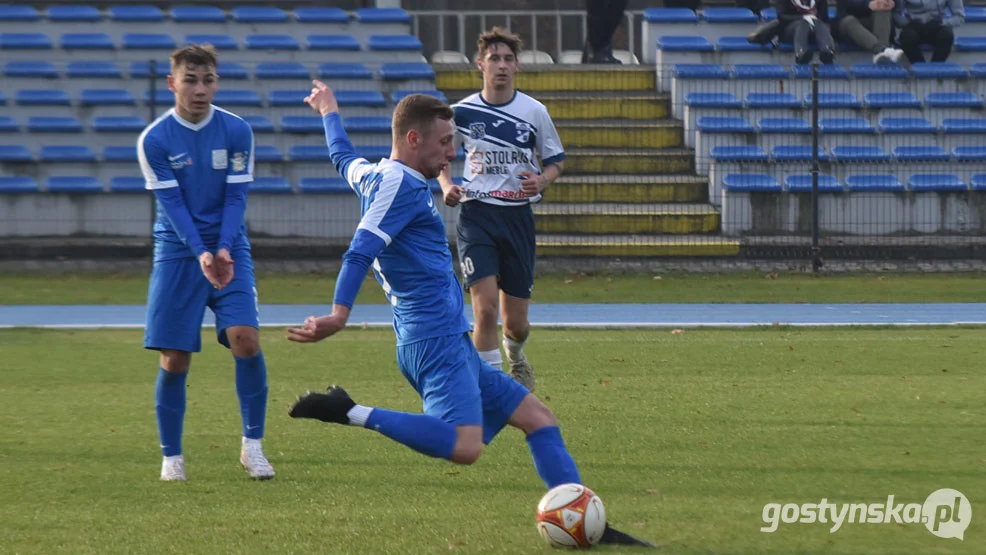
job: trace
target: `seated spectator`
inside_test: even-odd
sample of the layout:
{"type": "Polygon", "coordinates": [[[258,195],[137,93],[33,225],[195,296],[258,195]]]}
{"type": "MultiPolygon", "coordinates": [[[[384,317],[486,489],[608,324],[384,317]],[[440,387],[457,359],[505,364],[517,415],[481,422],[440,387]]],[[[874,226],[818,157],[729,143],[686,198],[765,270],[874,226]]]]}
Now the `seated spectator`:
{"type": "Polygon", "coordinates": [[[835,47],[829,26],[828,7],[827,0],[774,0],[774,6],[777,11],[778,20],[781,22],[780,37],[782,41],[793,43],[795,52],[795,63],[800,64],[809,64],[813,58],[813,52],[810,46],[812,41],[819,52],[819,58],[822,63],[829,64],[833,63],[835,55],[835,47]]]}
{"type": "Polygon", "coordinates": [[[962,0],[898,0],[894,13],[894,19],[897,27],[901,29],[898,41],[908,60],[913,63],[926,61],[920,47],[923,43],[933,45],[932,62],[945,62],[950,55],[954,42],[954,28],[964,23],[965,15],[962,0]],[[946,12],[946,8],[951,11],[949,16],[946,12]]]}
{"type": "Polygon", "coordinates": [[[837,0],[835,28],[839,37],[844,41],[851,42],[874,54],[873,63],[899,63],[903,55],[903,51],[890,46],[892,37],[894,0],[837,0]]]}

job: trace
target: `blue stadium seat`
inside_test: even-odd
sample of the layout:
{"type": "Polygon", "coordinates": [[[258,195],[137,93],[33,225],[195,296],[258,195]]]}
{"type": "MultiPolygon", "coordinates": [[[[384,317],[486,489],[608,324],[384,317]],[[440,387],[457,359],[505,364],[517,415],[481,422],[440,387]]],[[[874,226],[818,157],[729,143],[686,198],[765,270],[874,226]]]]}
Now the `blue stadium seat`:
{"type": "Polygon", "coordinates": [[[802,108],[802,103],[793,95],[789,93],[748,93],[745,99],[745,102],[748,108],[764,109],[769,108],[802,108]]]}
{"type": "Polygon", "coordinates": [[[675,64],[672,68],[672,77],[694,79],[730,79],[730,73],[723,66],[716,64],[675,64]]]}
{"type": "Polygon", "coordinates": [[[47,181],[47,191],[54,193],[99,193],[103,191],[103,186],[96,177],[88,176],[60,176],[56,177],[49,177],[47,181]]]}
{"type": "Polygon", "coordinates": [[[27,106],[67,106],[71,105],[70,98],[66,92],[58,89],[52,90],[20,90],[15,93],[15,101],[18,105],[27,106]]]}
{"type": "Polygon", "coordinates": [[[340,106],[382,107],[387,105],[386,100],[378,90],[341,90],[334,93],[340,106]]]}
{"type": "Polygon", "coordinates": [[[904,192],[904,187],[895,175],[888,174],[884,175],[876,174],[864,174],[862,175],[851,175],[846,178],[846,185],[851,192],[904,192]]]}
{"type": "Polygon", "coordinates": [[[716,50],[714,46],[706,37],[688,35],[690,36],[662,36],[657,38],[657,46],[658,50],[670,52],[712,52],[716,50]]]}
{"type": "Polygon", "coordinates": [[[212,44],[218,50],[236,50],[240,47],[237,42],[232,36],[225,34],[190,34],[185,37],[184,44],[212,44]]]}
{"type": "MultiPolygon", "coordinates": [[[[173,105],[175,101],[174,93],[166,89],[157,89],[155,92],[155,105],[162,106],[173,105]]],[[[151,90],[146,90],[143,96],[143,101],[145,104],[149,104],[151,100],[151,90]]]]}
{"type": "Polygon", "coordinates": [[[965,6],[966,23],[973,23],[971,22],[981,23],[986,22],[986,8],[980,7],[965,6]]]}
{"type": "Polygon", "coordinates": [[[905,79],[909,76],[907,70],[898,65],[892,64],[857,64],[852,66],[850,71],[853,77],[857,79],[905,79]]]}
{"type": "Polygon", "coordinates": [[[17,162],[21,163],[33,161],[33,155],[25,146],[19,145],[0,145],[0,163],[6,163],[17,162]]]}
{"type": "Polygon", "coordinates": [[[913,174],[909,177],[908,184],[908,188],[914,192],[937,192],[964,191],[968,190],[968,186],[956,175],[950,174],[913,174]]]}
{"type": "Polygon", "coordinates": [[[946,162],[951,159],[950,155],[938,145],[922,145],[920,146],[898,146],[893,148],[892,153],[897,160],[903,162],[946,162]]]}
{"type": "Polygon", "coordinates": [[[379,71],[381,78],[385,80],[403,80],[418,79],[433,80],[435,77],[435,72],[429,64],[423,63],[386,63],[381,66],[379,71]]]}
{"type": "Polygon", "coordinates": [[[96,117],[91,120],[90,125],[93,130],[97,132],[116,133],[140,133],[147,126],[147,122],[142,117],[134,116],[118,116],[114,117],[96,117]]]}
{"type": "MultiPolygon", "coordinates": [[[[957,63],[939,62],[919,62],[911,66],[911,71],[914,76],[920,79],[965,79],[969,77],[969,71],[957,63]]],[[[957,38],[956,42],[962,40],[962,38],[957,38]]],[[[986,51],[986,47],[982,50],[986,51]]],[[[986,46],[986,41],[983,45],[986,46]]]]}
{"type": "Polygon", "coordinates": [[[722,93],[710,93],[692,92],[685,95],[684,101],[686,106],[697,108],[712,108],[739,109],[743,107],[743,103],[732,93],[728,92],[722,93]]]}
{"type": "Polygon", "coordinates": [[[241,116],[248,124],[255,133],[272,133],[276,130],[273,124],[267,117],[258,115],[247,115],[241,116]]]}
{"type": "Polygon", "coordinates": [[[218,62],[217,71],[220,77],[223,79],[246,80],[250,77],[244,66],[236,62],[221,61],[218,62]]]}
{"type": "Polygon", "coordinates": [[[391,118],[387,117],[352,117],[344,120],[344,129],[348,132],[377,133],[391,133],[391,118]]]}
{"type": "Polygon", "coordinates": [[[87,146],[42,146],[39,155],[40,162],[65,163],[96,162],[96,154],[87,146]]]}
{"type": "Polygon", "coordinates": [[[942,121],[942,129],[945,134],[986,134],[986,118],[947,118],[942,121]]]}
{"type": "Polygon", "coordinates": [[[697,119],[696,126],[699,131],[706,133],[753,133],[756,129],[745,118],[739,117],[726,117],[704,116],[697,119]]]}
{"type": "Polygon", "coordinates": [[[59,74],[58,70],[52,62],[42,61],[12,61],[5,64],[3,70],[4,77],[51,78],[58,78],[59,74]]]}
{"type": "Polygon", "coordinates": [[[970,72],[971,76],[978,79],[982,79],[986,78],[986,63],[977,63],[970,66],[970,72]]]}
{"type": "Polygon", "coordinates": [[[759,22],[757,15],[747,8],[719,8],[709,7],[702,10],[701,16],[703,20],[709,23],[748,23],[754,25],[759,22]]]}
{"type": "Polygon", "coordinates": [[[0,176],[0,193],[12,194],[35,193],[40,191],[34,178],[25,176],[0,176]]]}
{"type": "Polygon", "coordinates": [[[356,20],[361,23],[371,24],[376,23],[410,23],[410,16],[405,10],[398,8],[364,8],[356,10],[354,15],[356,20]]]}
{"type": "Polygon", "coordinates": [[[53,49],[53,44],[47,35],[39,33],[0,33],[0,49],[8,50],[39,49],[53,49]]]}
{"type": "Polygon", "coordinates": [[[757,128],[760,133],[811,133],[811,124],[802,118],[761,118],[757,124],[757,128]]]}
{"type": "Polygon", "coordinates": [[[364,145],[356,147],[358,155],[370,161],[378,161],[384,158],[389,158],[391,151],[391,146],[382,146],[364,145]]]}
{"type": "MultiPolygon", "coordinates": [[[[792,193],[810,193],[812,190],[812,175],[787,175],[785,178],[785,185],[788,191],[792,193]]],[[[819,174],[818,179],[818,188],[820,193],[841,193],[846,191],[835,177],[831,175],[819,174]]]]}
{"type": "Polygon", "coordinates": [[[306,45],[309,50],[330,51],[358,51],[362,49],[356,38],[348,35],[328,35],[314,34],[306,36],[306,45]]]}
{"type": "Polygon", "coordinates": [[[112,21],[129,22],[160,22],[164,20],[164,15],[162,11],[155,6],[149,5],[124,5],[120,6],[111,6],[109,9],[109,15],[112,21]]]}
{"type": "Polygon", "coordinates": [[[303,100],[311,93],[310,89],[306,90],[300,89],[292,89],[288,90],[274,90],[269,92],[268,97],[268,102],[271,107],[292,107],[305,108],[303,100]]]}
{"type": "MultiPolygon", "coordinates": [[[[771,150],[771,156],[777,162],[812,162],[811,146],[805,145],[776,145],[771,150]]],[[[818,151],[818,157],[820,162],[828,162],[830,158],[823,148],[819,146],[818,151]]]]}
{"type": "MultiPolygon", "coordinates": [[[[833,64],[825,64],[818,66],[818,79],[849,79],[850,75],[849,71],[845,68],[841,66],[833,64]]],[[[805,79],[812,77],[812,66],[805,64],[797,64],[792,66],[792,73],[794,78],[805,79]]]]}
{"type": "MultiPolygon", "coordinates": [[[[818,103],[820,108],[831,108],[858,109],[862,107],[862,104],[856,96],[850,93],[843,92],[841,93],[819,93],[818,103]]],[[[811,93],[804,95],[804,105],[810,107],[813,100],[811,93]]]]}
{"type": "Polygon", "coordinates": [[[926,133],[937,133],[937,127],[929,121],[922,118],[884,118],[879,121],[879,128],[881,133],[907,134],[926,133]]]}
{"type": "Polygon", "coordinates": [[[325,161],[327,162],[331,160],[327,146],[295,145],[290,147],[288,155],[291,161],[325,161]]]}
{"type": "Polygon", "coordinates": [[[644,10],[643,15],[644,20],[649,23],[696,23],[700,20],[697,15],[693,10],[686,8],[649,8],[644,10]]]}
{"type": "MultiPolygon", "coordinates": [[[[970,184],[973,191],[986,191],[986,174],[976,174],[971,177],[970,184]]],[[[0,182],[0,191],[2,191],[2,182],[0,182]]]]}
{"type": "Polygon", "coordinates": [[[102,78],[119,79],[123,77],[122,73],[118,65],[114,62],[102,61],[75,61],[68,64],[66,72],[67,77],[72,78],[102,78]]]}
{"type": "Polygon", "coordinates": [[[734,52],[757,51],[769,51],[773,48],[768,44],[763,44],[751,43],[744,37],[719,37],[716,42],[716,49],[721,52],[734,52]]]}
{"type": "Polygon", "coordinates": [[[100,21],[103,17],[102,13],[95,7],[82,5],[76,6],[71,5],[61,6],[56,6],[48,7],[46,16],[49,21],[70,22],[93,22],[100,21]]]}
{"type": "Polygon", "coordinates": [[[412,94],[424,94],[438,99],[447,103],[448,101],[447,97],[440,91],[436,90],[397,90],[392,93],[390,97],[392,103],[396,105],[398,103],[406,97],[412,94]]]}
{"type": "Polygon", "coordinates": [[[926,106],[937,108],[983,108],[983,102],[982,98],[970,92],[941,92],[937,93],[930,93],[926,96],[925,101],[926,106]]]}
{"type": "Polygon", "coordinates": [[[285,133],[306,134],[317,134],[324,133],[324,130],[321,117],[316,116],[283,116],[281,120],[281,131],[285,133]]]}
{"type": "Polygon", "coordinates": [[[711,149],[710,155],[713,160],[719,162],[769,162],[769,157],[759,146],[753,145],[738,145],[736,146],[716,146],[711,149]]]}
{"type": "Polygon", "coordinates": [[[864,134],[873,134],[877,131],[872,124],[867,120],[863,118],[819,118],[819,128],[821,133],[864,134]]]}
{"type": "Polygon", "coordinates": [[[782,192],[782,187],[772,175],[764,174],[729,174],[723,177],[722,183],[725,190],[733,192],[766,192],[777,193],[782,192]]]}
{"type": "Polygon", "coordinates": [[[15,120],[8,116],[0,116],[0,133],[16,133],[19,131],[19,127],[15,120]]]}
{"type": "Polygon", "coordinates": [[[181,23],[192,22],[215,23],[225,23],[227,18],[225,12],[218,7],[210,6],[179,6],[171,9],[172,19],[176,22],[181,23]]]}
{"type": "Polygon", "coordinates": [[[128,90],[124,89],[83,89],[79,95],[79,104],[85,106],[132,106],[136,104],[136,100],[128,90]]]}
{"type": "Polygon", "coordinates": [[[879,147],[873,146],[838,145],[832,148],[832,153],[837,162],[846,163],[859,163],[888,162],[892,159],[889,154],[879,147]]]}
{"type": "Polygon", "coordinates": [[[221,89],[216,92],[213,103],[220,106],[239,107],[245,106],[256,107],[263,107],[263,102],[259,94],[252,90],[221,89]]]}
{"type": "Polygon", "coordinates": [[[732,71],[733,77],[739,79],[786,79],[790,77],[790,71],[782,66],[777,64],[738,64],[733,66],[732,71]]]}
{"type": "Polygon", "coordinates": [[[290,35],[265,34],[263,35],[248,35],[245,39],[246,46],[248,50],[282,50],[293,51],[300,50],[300,46],[296,39],[290,35]]]}
{"type": "Polygon", "coordinates": [[[0,5],[0,21],[5,22],[34,22],[40,20],[40,15],[34,7],[27,5],[0,5]]]}
{"type": "Polygon", "coordinates": [[[422,45],[418,38],[410,35],[372,35],[367,40],[367,45],[370,50],[379,51],[422,51],[422,45]]]}
{"type": "Polygon", "coordinates": [[[921,108],[921,101],[913,94],[909,92],[905,93],[892,93],[873,92],[864,94],[864,102],[867,107],[871,109],[897,108],[899,109],[912,108],[917,109],[921,108]]]}
{"type": "Polygon", "coordinates": [[[318,77],[328,79],[373,79],[373,72],[365,65],[356,63],[323,63],[318,66],[318,77]]]}
{"type": "Polygon", "coordinates": [[[339,8],[300,7],[293,9],[295,20],[300,23],[336,23],[345,24],[349,23],[349,16],[345,11],[339,8]]]}
{"type": "Polygon", "coordinates": [[[138,159],[136,146],[107,146],[103,148],[102,155],[102,160],[106,162],[131,162],[136,163],[138,159]]]}
{"type": "Polygon", "coordinates": [[[266,163],[279,162],[283,161],[284,157],[280,150],[275,146],[271,145],[256,145],[254,149],[254,158],[256,162],[266,163]]]}
{"type": "Polygon", "coordinates": [[[68,33],[62,35],[60,41],[61,48],[69,50],[71,49],[86,50],[114,50],[115,48],[113,41],[109,36],[103,33],[68,33]]]}
{"type": "Polygon", "coordinates": [[[952,153],[956,160],[962,162],[986,162],[986,146],[958,146],[953,149],[952,153]]]}
{"type": "Polygon", "coordinates": [[[111,178],[109,188],[110,192],[117,193],[145,193],[147,192],[145,180],[141,177],[129,177],[119,176],[111,178]]]}
{"type": "MultiPolygon", "coordinates": [[[[130,64],[129,69],[130,76],[136,78],[145,78],[149,76],[151,66],[149,62],[145,61],[135,61],[130,64]]],[[[170,62],[164,61],[155,61],[153,66],[156,75],[163,76],[170,74],[170,62]]]]}
{"type": "Polygon", "coordinates": [[[8,101],[8,100],[5,94],[1,90],[0,92],[0,106],[2,106],[7,105],[8,101]]]}
{"type": "Polygon", "coordinates": [[[352,194],[353,190],[343,178],[301,178],[299,185],[300,191],[304,193],[333,194],[352,194]]]}
{"type": "Polygon", "coordinates": [[[300,63],[294,62],[265,62],[257,65],[255,69],[255,77],[258,79],[301,79],[308,80],[311,76],[309,71],[305,66],[300,63]]]}
{"type": "Polygon", "coordinates": [[[274,194],[288,194],[293,193],[293,189],[285,177],[266,176],[262,177],[255,177],[248,187],[251,194],[257,193],[274,194]]]}
{"type": "Polygon", "coordinates": [[[978,36],[974,37],[955,37],[954,47],[957,51],[964,52],[986,52],[986,37],[978,36]]]}
{"type": "Polygon", "coordinates": [[[232,10],[232,16],[234,21],[241,23],[287,23],[289,20],[288,14],[282,9],[274,7],[239,7],[232,10]]]}
{"type": "Polygon", "coordinates": [[[122,37],[122,49],[161,49],[170,51],[177,48],[177,43],[170,35],[161,34],[125,33],[122,37]]]}

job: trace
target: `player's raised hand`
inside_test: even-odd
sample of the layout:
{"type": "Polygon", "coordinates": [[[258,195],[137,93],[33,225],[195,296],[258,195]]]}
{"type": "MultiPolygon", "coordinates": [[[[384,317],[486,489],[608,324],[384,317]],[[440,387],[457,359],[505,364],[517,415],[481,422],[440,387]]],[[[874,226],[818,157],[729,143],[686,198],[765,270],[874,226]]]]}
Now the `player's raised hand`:
{"type": "Polygon", "coordinates": [[[208,252],[204,252],[198,257],[203,274],[210,283],[217,289],[223,288],[217,274],[216,265],[212,253],[208,252]]]}
{"type": "Polygon", "coordinates": [[[337,113],[339,110],[338,103],[331,88],[319,80],[313,80],[313,87],[309,96],[304,99],[304,102],[310,106],[323,117],[331,113],[337,113]]]}
{"type": "Polygon", "coordinates": [[[345,327],[346,319],[337,313],[320,317],[311,316],[306,319],[302,328],[287,328],[287,339],[291,341],[302,343],[312,343],[320,341],[335,334],[345,327]]]}
{"type": "Polygon", "coordinates": [[[547,187],[547,181],[543,175],[534,173],[530,171],[519,172],[518,176],[521,180],[521,189],[525,196],[532,197],[541,193],[547,187]]]}
{"type": "Polygon", "coordinates": [[[222,289],[229,285],[234,276],[234,262],[229,251],[225,248],[219,250],[216,255],[213,262],[216,272],[216,276],[220,284],[219,289],[222,289]]]}

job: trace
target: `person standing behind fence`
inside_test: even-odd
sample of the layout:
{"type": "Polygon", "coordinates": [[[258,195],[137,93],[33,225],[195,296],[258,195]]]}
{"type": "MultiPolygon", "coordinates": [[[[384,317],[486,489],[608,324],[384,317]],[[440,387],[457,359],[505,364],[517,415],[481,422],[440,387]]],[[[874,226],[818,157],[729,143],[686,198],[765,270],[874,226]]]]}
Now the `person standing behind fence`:
{"type": "Polygon", "coordinates": [[[583,50],[582,63],[603,64],[621,64],[622,62],[613,56],[612,37],[623,19],[628,0],[587,0],[587,40],[583,50]]]}
{"type": "Polygon", "coordinates": [[[963,24],[965,20],[965,12],[962,0],[898,0],[894,12],[894,22],[900,30],[898,41],[911,64],[926,61],[921,49],[921,44],[929,44],[933,46],[932,62],[944,62],[949,58],[954,42],[954,28],[963,24]]]}
{"type": "Polygon", "coordinates": [[[890,46],[893,32],[893,10],[895,6],[895,0],[837,0],[835,27],[842,40],[851,42],[874,54],[873,62],[878,64],[899,63],[904,55],[902,50],[890,46]]]}
{"type": "Polygon", "coordinates": [[[774,5],[777,11],[777,16],[783,26],[780,32],[780,37],[783,42],[793,43],[795,52],[795,60],[797,64],[808,64],[813,60],[812,41],[819,52],[819,58],[822,63],[829,64],[833,63],[835,55],[835,45],[829,28],[828,5],[827,0],[774,0],[774,5]]]}

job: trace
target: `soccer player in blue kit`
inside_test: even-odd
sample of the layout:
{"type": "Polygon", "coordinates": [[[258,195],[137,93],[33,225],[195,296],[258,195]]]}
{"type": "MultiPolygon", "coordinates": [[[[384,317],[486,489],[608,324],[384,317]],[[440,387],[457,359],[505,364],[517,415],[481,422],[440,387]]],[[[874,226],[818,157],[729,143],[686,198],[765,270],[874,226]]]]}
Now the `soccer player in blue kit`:
{"type": "MultiPolygon", "coordinates": [[[[470,327],[464,315],[463,292],[454,271],[444,225],[426,181],[437,177],[454,157],[453,111],[445,102],[419,93],[405,98],[396,106],[392,120],[393,144],[391,157],[374,164],[358,156],[346,135],[332,90],[317,80],[306,102],[322,116],[330,155],[334,165],[360,199],[362,217],[344,258],[336,286],[332,314],[320,317],[310,316],[300,328],[288,328],[288,340],[304,343],[319,342],[344,328],[364,277],[371,266],[393,309],[399,370],[423,399],[424,415],[357,405],[341,387],[331,386],[326,393],[309,392],[292,406],[289,416],[363,427],[376,431],[423,454],[465,465],[476,463],[484,447],[507,424],[524,431],[537,472],[549,488],[566,483],[581,483],[580,473],[566,447],[553,413],[520,383],[481,359],[469,336],[470,327]]],[[[650,545],[607,526],[601,543],[650,545]]]]}
{"type": "Polygon", "coordinates": [[[163,457],[161,480],[186,480],[182,443],[183,422],[186,405],[186,380],[192,353],[201,351],[201,327],[206,306],[216,315],[217,340],[232,351],[235,361],[235,380],[243,424],[240,461],[252,479],[271,479],[275,474],[262,449],[268,391],[265,360],[259,344],[257,293],[251,254],[244,221],[249,183],[253,180],[254,142],[251,128],[243,119],[211,104],[218,87],[217,56],[212,46],[190,45],[173,52],[168,83],[175,96],[175,107],[151,123],[140,135],[137,144],[139,162],[148,189],[156,195],[157,215],[154,227],[154,262],[149,287],[144,348],[160,351],[160,365],[156,387],[156,413],[163,457]]]}

